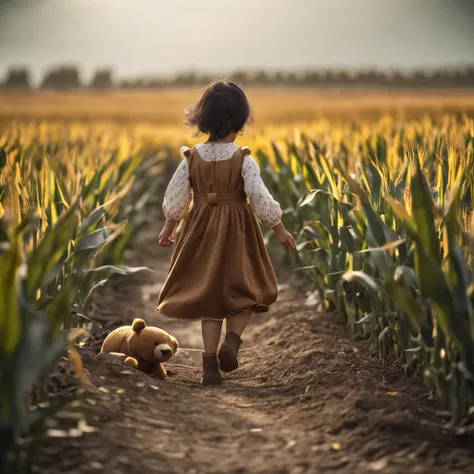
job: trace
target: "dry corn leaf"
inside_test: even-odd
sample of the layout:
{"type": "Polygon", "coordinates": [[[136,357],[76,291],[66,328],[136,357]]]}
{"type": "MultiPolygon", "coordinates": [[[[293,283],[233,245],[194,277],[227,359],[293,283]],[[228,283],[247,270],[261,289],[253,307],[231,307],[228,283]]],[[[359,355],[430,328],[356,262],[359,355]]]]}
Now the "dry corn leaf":
{"type": "Polygon", "coordinates": [[[73,366],[75,372],[78,378],[80,384],[83,389],[86,385],[87,381],[82,360],[76,349],[71,345],[68,349],[68,354],[73,366]]]}

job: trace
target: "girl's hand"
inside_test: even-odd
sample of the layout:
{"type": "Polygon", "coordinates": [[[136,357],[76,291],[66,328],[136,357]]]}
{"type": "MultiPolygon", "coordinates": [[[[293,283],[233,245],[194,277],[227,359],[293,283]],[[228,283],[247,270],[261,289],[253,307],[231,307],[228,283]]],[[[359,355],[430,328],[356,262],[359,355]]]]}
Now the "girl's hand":
{"type": "Polygon", "coordinates": [[[172,237],[173,232],[176,224],[177,223],[168,219],[167,219],[163,228],[159,236],[159,245],[163,247],[169,247],[173,245],[174,241],[172,237]]]}
{"type": "Polygon", "coordinates": [[[296,242],[293,236],[286,229],[282,223],[281,223],[271,229],[274,231],[274,232],[277,239],[285,250],[296,250],[296,242]]]}

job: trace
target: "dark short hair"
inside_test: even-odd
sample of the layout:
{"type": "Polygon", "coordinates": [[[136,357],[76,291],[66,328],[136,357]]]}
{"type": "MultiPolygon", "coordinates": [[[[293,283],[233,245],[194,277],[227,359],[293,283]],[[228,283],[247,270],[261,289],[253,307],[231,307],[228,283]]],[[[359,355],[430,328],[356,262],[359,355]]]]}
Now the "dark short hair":
{"type": "Polygon", "coordinates": [[[222,139],[232,132],[240,132],[251,119],[249,102],[242,89],[234,83],[225,81],[216,81],[208,87],[199,101],[185,111],[185,124],[191,127],[196,127],[198,131],[209,135],[210,140],[218,140],[222,139]]]}

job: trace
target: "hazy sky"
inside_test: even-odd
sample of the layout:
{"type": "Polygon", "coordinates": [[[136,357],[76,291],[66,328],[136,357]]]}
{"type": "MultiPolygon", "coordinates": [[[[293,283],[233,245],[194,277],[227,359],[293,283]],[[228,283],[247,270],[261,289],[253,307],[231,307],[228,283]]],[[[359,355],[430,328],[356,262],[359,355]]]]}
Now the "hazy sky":
{"type": "Polygon", "coordinates": [[[191,69],[214,72],[225,72],[241,68],[302,69],[312,67],[378,67],[382,68],[428,66],[474,63],[474,0],[29,0],[17,0],[19,6],[0,9],[0,78],[10,65],[28,65],[37,77],[53,64],[70,63],[79,65],[87,78],[96,67],[111,66],[120,78],[148,74],[164,74],[191,69]]]}

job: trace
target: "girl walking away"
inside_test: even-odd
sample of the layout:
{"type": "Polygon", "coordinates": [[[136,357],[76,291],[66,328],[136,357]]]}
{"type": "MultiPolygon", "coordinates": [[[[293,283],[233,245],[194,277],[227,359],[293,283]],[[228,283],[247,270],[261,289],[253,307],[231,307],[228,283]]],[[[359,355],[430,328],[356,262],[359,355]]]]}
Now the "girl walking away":
{"type": "Polygon", "coordinates": [[[157,309],[166,317],[190,320],[201,320],[204,347],[202,384],[207,385],[221,383],[220,371],[229,372],[238,368],[238,352],[242,342],[241,337],[253,313],[267,311],[277,298],[278,290],[275,274],[254,214],[267,226],[273,230],[277,239],[286,250],[295,250],[295,240],[281,222],[282,210],[263,183],[257,163],[250,155],[250,149],[236,146],[233,142],[249,121],[250,107],[243,90],[231,82],[218,81],[208,87],[199,102],[186,111],[186,124],[209,136],[207,142],[192,148],[182,147],[181,152],[183,158],[168,186],[163,205],[166,221],[159,238],[160,245],[166,247],[174,243],[172,236],[177,223],[184,218],[184,225],[172,257],[168,276],[160,294],[157,309]],[[217,354],[223,320],[226,320],[226,337],[217,354]]]}

